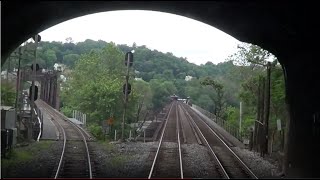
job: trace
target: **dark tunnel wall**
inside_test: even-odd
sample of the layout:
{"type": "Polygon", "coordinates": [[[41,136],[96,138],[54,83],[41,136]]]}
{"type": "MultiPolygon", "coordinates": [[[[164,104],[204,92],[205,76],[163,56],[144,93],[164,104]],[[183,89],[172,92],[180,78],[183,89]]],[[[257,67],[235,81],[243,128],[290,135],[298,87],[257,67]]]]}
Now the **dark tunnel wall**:
{"type": "Polygon", "coordinates": [[[311,36],[303,30],[305,29],[297,28],[297,24],[291,23],[291,19],[304,18],[303,10],[300,14],[294,13],[301,7],[294,4],[266,3],[260,3],[249,2],[243,3],[216,1],[211,2],[203,1],[189,1],[185,2],[177,1],[155,1],[149,2],[137,1],[133,2],[127,1],[109,1],[85,2],[69,1],[26,2],[7,2],[3,3],[3,23],[2,34],[6,34],[10,33],[10,36],[3,36],[2,45],[2,58],[7,56],[6,49],[12,50],[28,38],[50,27],[70,19],[81,16],[94,13],[115,10],[152,10],[171,13],[195,19],[213,26],[227,33],[241,41],[253,43],[258,45],[278,56],[279,49],[290,51],[292,45],[291,41],[299,40],[298,38],[305,36],[311,36]]]}

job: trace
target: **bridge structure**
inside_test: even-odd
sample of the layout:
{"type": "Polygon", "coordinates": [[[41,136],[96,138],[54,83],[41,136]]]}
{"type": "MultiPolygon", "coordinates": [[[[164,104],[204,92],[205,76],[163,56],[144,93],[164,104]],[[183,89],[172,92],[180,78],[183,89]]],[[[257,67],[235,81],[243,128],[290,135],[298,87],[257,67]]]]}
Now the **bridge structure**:
{"type": "MultiPolygon", "coordinates": [[[[2,29],[2,35],[1,64],[3,64],[11,52],[24,41],[47,28],[70,19],[93,13],[117,10],[151,10],[171,13],[191,18],[215,27],[242,41],[258,45],[272,53],[277,57],[282,66],[285,79],[286,95],[286,101],[289,111],[290,120],[288,124],[289,129],[285,145],[286,157],[283,163],[284,171],[287,177],[320,177],[320,107],[320,89],[318,85],[320,81],[319,68],[315,65],[319,58],[317,46],[313,45],[318,32],[319,22],[316,15],[318,11],[316,4],[310,2],[306,3],[300,2],[258,2],[198,1],[181,2],[177,1],[164,2],[158,1],[145,2],[141,1],[132,2],[128,1],[100,1],[98,2],[8,2],[2,3],[3,18],[2,29]]],[[[43,90],[45,99],[53,105],[58,102],[54,99],[55,90],[43,90]]],[[[49,86],[55,89],[58,85],[49,86]]]]}
{"type": "Polygon", "coordinates": [[[54,108],[59,110],[60,106],[59,97],[59,92],[60,88],[59,86],[58,79],[60,72],[55,70],[47,70],[41,69],[36,72],[36,76],[33,77],[31,67],[23,67],[18,70],[16,78],[17,86],[17,107],[16,112],[17,110],[18,130],[18,134],[23,133],[21,130],[25,130],[25,135],[28,139],[32,138],[36,140],[41,137],[37,138],[39,133],[40,135],[43,128],[43,117],[41,112],[35,103],[35,107],[34,111],[36,112],[34,117],[32,116],[31,101],[28,96],[24,92],[24,87],[25,83],[31,84],[30,82],[33,80],[35,81],[35,85],[39,88],[37,97],[45,102],[54,108]]]}
{"type": "MultiPolygon", "coordinates": [[[[60,72],[55,70],[42,70],[44,71],[39,70],[36,74],[35,79],[33,79],[39,83],[36,83],[40,86],[39,97],[48,104],[53,107],[59,110],[59,88],[58,77],[59,79],[60,72]]],[[[31,81],[33,80],[32,75],[32,71],[29,67],[25,67],[20,70],[20,74],[19,76],[21,79],[17,81],[24,82],[31,81]]],[[[21,88],[23,88],[22,85],[21,88]]]]}

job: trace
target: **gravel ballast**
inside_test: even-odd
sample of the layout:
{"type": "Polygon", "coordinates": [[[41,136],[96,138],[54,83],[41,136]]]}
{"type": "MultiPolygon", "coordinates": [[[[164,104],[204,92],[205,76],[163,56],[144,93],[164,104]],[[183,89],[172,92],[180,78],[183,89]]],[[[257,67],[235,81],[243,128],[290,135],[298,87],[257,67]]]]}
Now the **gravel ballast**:
{"type": "Polygon", "coordinates": [[[254,173],[258,178],[280,178],[277,176],[280,172],[277,170],[279,169],[276,165],[271,163],[265,159],[264,159],[256,152],[250,151],[246,149],[242,149],[238,147],[233,147],[231,148],[239,157],[254,173]]]}
{"type": "MultiPolygon", "coordinates": [[[[149,174],[151,167],[159,142],[128,142],[124,143],[92,142],[88,143],[91,154],[91,160],[93,165],[94,175],[95,178],[147,178],[149,174]]],[[[35,143],[28,146],[16,148],[17,151],[27,151],[32,153],[32,158],[25,161],[17,162],[9,164],[3,161],[1,168],[2,172],[1,177],[10,178],[21,178],[25,177],[30,178],[51,178],[54,176],[61,152],[62,141],[46,141],[49,143],[43,146],[39,143],[47,143],[45,142],[35,143]]],[[[181,144],[182,151],[184,174],[184,178],[219,178],[220,176],[216,168],[215,163],[208,150],[205,146],[196,144],[181,144]]],[[[259,178],[275,178],[277,173],[277,167],[262,158],[256,153],[243,149],[233,147],[233,149],[239,156],[259,178]]]]}
{"type": "Polygon", "coordinates": [[[94,156],[91,157],[94,162],[96,171],[96,178],[100,178],[105,177],[109,178],[118,177],[127,177],[144,178],[148,177],[148,167],[151,167],[152,163],[152,159],[151,161],[148,153],[156,151],[157,146],[158,142],[137,143],[133,142],[128,142],[126,143],[113,144],[109,143],[89,143],[89,147],[94,149],[94,156]]]}
{"type": "Polygon", "coordinates": [[[210,156],[207,148],[203,146],[196,144],[183,144],[182,146],[181,144],[182,150],[183,163],[184,173],[184,177],[187,178],[211,178],[215,177],[215,178],[220,176],[218,171],[216,169],[215,165],[216,163],[214,162],[212,157],[210,156]]]}

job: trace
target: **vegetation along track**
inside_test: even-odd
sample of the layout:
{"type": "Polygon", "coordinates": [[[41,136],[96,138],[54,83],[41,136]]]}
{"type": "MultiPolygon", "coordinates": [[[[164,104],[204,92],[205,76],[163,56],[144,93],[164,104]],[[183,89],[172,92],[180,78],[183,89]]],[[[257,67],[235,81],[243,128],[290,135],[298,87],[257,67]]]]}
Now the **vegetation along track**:
{"type": "Polygon", "coordinates": [[[39,100],[39,103],[51,117],[54,121],[58,128],[62,136],[60,136],[64,141],[61,155],[60,159],[54,178],[92,178],[92,172],[90,156],[87,141],[90,137],[84,130],[68,120],[63,114],[54,109],[43,101],[39,100]]]}
{"type": "Polygon", "coordinates": [[[254,174],[245,164],[226,144],[202,119],[198,114],[185,104],[180,104],[188,119],[193,122],[194,127],[195,127],[208,148],[217,164],[216,168],[217,167],[222,177],[227,179],[232,178],[253,178],[258,179],[254,174]]]}
{"type": "Polygon", "coordinates": [[[173,101],[170,107],[166,121],[163,128],[158,147],[152,165],[148,178],[154,177],[161,178],[183,178],[183,170],[181,150],[180,137],[180,124],[178,116],[177,102],[173,101]]]}

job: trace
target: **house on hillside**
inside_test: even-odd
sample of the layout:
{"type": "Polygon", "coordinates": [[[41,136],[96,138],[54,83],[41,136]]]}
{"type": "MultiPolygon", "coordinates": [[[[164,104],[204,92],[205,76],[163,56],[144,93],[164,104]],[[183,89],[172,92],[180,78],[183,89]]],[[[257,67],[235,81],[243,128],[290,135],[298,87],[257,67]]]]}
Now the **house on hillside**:
{"type": "Polygon", "coordinates": [[[189,81],[194,77],[190,76],[186,76],[185,79],[185,81],[189,81]]]}

